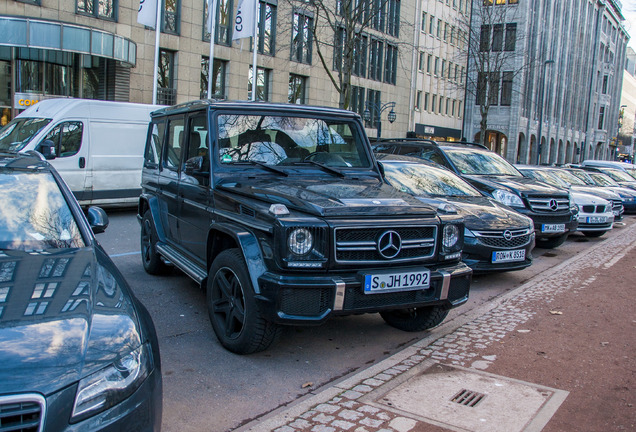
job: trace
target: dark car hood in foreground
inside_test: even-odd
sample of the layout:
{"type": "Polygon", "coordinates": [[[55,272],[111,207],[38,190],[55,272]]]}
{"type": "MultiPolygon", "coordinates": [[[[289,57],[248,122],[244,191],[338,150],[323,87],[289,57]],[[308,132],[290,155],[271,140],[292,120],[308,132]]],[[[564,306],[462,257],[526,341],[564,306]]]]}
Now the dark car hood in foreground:
{"type": "Polygon", "coordinates": [[[219,189],[264,201],[268,206],[272,203],[284,204],[289,208],[318,216],[333,217],[362,216],[410,216],[435,215],[435,210],[408,194],[399,191],[373,177],[358,178],[328,179],[324,177],[311,179],[287,177],[281,180],[268,178],[264,179],[250,179],[237,183],[225,183],[218,186],[219,189]]]}
{"type": "Polygon", "coordinates": [[[123,351],[136,349],[141,342],[137,316],[127,286],[104,252],[99,248],[90,248],[32,253],[17,251],[0,251],[0,394],[20,392],[39,392],[46,395],[69,385],[109,364],[123,351]]]}
{"type": "Polygon", "coordinates": [[[499,189],[503,186],[511,190],[514,190],[524,196],[531,195],[539,195],[568,196],[567,191],[561,190],[530,178],[519,176],[505,176],[483,175],[464,175],[463,177],[471,183],[481,190],[485,190],[490,193],[495,189],[499,189]]]}
{"type": "Polygon", "coordinates": [[[506,206],[486,197],[472,197],[468,196],[448,197],[438,197],[432,198],[419,196],[418,199],[434,207],[438,207],[440,204],[449,203],[456,207],[458,211],[458,215],[463,217],[467,229],[480,231],[487,230],[522,229],[532,227],[533,223],[531,219],[513,210],[506,206]]]}

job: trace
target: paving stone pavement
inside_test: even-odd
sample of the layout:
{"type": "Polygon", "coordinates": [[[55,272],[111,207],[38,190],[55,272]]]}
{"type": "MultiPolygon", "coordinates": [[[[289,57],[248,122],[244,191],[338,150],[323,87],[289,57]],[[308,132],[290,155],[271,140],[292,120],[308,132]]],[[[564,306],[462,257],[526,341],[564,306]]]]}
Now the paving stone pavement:
{"type": "MultiPolygon", "coordinates": [[[[491,345],[500,341],[508,334],[515,331],[524,332],[523,325],[535,315],[539,309],[552,302],[561,292],[568,290],[575,292],[586,289],[596,278],[584,275],[589,268],[608,269],[636,245],[636,224],[622,229],[621,236],[615,236],[597,244],[544,273],[535,277],[513,291],[496,299],[490,304],[479,308],[444,324],[427,337],[387,359],[292,405],[239,429],[245,432],[295,432],[299,431],[328,432],[350,431],[355,432],[404,432],[413,431],[417,421],[360,401],[364,396],[400,375],[425,362],[438,363],[484,370],[496,359],[483,355],[483,351],[491,345]]],[[[444,430],[431,425],[426,431],[444,430]]]]}

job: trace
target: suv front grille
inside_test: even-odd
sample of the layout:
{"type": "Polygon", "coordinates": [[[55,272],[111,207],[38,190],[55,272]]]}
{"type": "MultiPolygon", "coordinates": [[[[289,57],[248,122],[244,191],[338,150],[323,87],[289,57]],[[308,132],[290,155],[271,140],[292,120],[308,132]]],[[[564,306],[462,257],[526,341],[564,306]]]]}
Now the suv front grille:
{"type": "Polygon", "coordinates": [[[611,200],[612,208],[613,211],[621,212],[624,209],[623,204],[621,200],[611,200]]]}
{"type": "Polygon", "coordinates": [[[515,248],[527,245],[530,241],[531,237],[531,230],[527,229],[522,229],[518,230],[509,230],[511,237],[509,240],[504,235],[505,231],[474,231],[475,234],[479,242],[487,246],[499,248],[515,248]]]}
{"type": "Polygon", "coordinates": [[[530,203],[531,210],[538,212],[550,212],[565,211],[569,209],[569,199],[564,197],[542,196],[528,196],[527,198],[529,205],[530,203]]]}
{"type": "Polygon", "coordinates": [[[44,398],[38,395],[21,395],[17,396],[0,397],[0,432],[36,432],[41,430],[44,417],[44,398]]]}
{"type": "Polygon", "coordinates": [[[383,263],[415,261],[432,257],[435,253],[435,245],[437,234],[437,226],[380,226],[382,227],[338,228],[334,229],[335,243],[335,261],[340,264],[353,263],[383,263]],[[381,254],[379,244],[380,238],[387,232],[397,233],[401,241],[401,248],[397,254],[388,258],[381,254]]]}

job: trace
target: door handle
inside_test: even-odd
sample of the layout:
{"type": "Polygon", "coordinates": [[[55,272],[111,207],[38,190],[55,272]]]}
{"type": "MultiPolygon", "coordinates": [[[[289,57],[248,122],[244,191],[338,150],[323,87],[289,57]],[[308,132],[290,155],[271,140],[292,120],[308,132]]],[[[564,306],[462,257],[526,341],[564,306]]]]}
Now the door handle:
{"type": "Polygon", "coordinates": [[[84,157],[80,157],[79,160],[79,168],[85,168],[86,164],[86,161],[84,157]]]}

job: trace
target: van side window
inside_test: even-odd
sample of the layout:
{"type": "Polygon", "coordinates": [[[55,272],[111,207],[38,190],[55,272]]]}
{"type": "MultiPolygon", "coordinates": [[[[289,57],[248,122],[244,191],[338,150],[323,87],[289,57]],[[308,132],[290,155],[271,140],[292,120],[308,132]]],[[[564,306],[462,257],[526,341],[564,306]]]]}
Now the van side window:
{"type": "Polygon", "coordinates": [[[150,130],[150,136],[145,149],[144,160],[144,164],[147,166],[158,166],[160,158],[163,141],[165,130],[165,121],[160,121],[158,122],[152,122],[150,130]]]}
{"type": "Polygon", "coordinates": [[[72,156],[78,153],[80,149],[82,141],[83,125],[81,121],[70,121],[61,123],[56,126],[48,133],[44,139],[53,141],[55,145],[55,150],[57,157],[67,157],[72,156]]]}
{"type": "Polygon", "coordinates": [[[166,142],[164,146],[164,166],[169,169],[174,170],[179,170],[184,142],[184,117],[176,117],[169,120],[166,142]]]}

